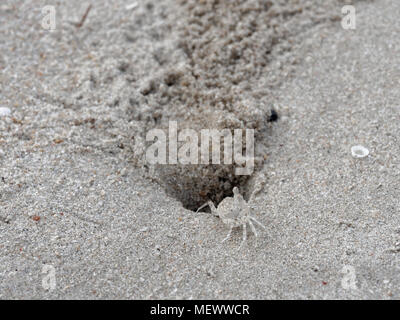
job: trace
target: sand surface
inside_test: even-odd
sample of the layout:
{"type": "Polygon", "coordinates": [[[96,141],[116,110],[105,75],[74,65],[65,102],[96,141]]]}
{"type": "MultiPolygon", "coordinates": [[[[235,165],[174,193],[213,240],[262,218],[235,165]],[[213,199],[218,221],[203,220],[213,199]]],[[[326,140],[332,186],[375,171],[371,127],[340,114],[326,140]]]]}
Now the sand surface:
{"type": "MultiPolygon", "coordinates": [[[[198,8],[192,6],[196,1],[163,0],[159,1],[118,1],[37,1],[5,0],[0,8],[0,299],[400,299],[400,143],[400,3],[396,0],[356,1],[357,23],[355,30],[344,30],[341,25],[341,7],[348,2],[336,0],[322,6],[321,1],[236,1],[240,5],[211,11],[205,0],[198,8]],[[267,227],[256,239],[251,232],[245,245],[237,252],[242,236],[239,228],[228,241],[221,243],[229,229],[220,219],[205,212],[197,213],[188,209],[187,199],[195,196],[197,184],[188,190],[189,198],[170,195],[171,181],[162,180],[143,162],[144,136],[149,129],[165,125],[169,120],[207,122],[210,111],[227,121],[228,128],[253,126],[258,133],[256,148],[265,160],[249,179],[238,185],[245,192],[259,191],[253,198],[254,215],[267,227]],[[41,27],[44,5],[55,5],[57,28],[51,32],[41,27]],[[370,150],[366,158],[353,158],[350,148],[360,144],[370,150]],[[93,6],[83,26],[75,27],[91,2],[93,6]],[[265,121],[272,107],[280,114],[277,122],[265,121]],[[220,13],[221,21],[209,27],[203,21],[217,21],[220,13]],[[176,82],[176,72],[182,73],[184,81],[176,82]],[[231,47],[224,39],[239,43],[239,47],[231,47]],[[54,273],[55,282],[48,281],[54,273]]],[[[198,172],[187,169],[176,183],[183,186],[192,174],[199,178],[198,172]]],[[[228,175],[217,191],[232,187],[228,175]]],[[[210,123],[222,124],[213,118],[210,123]]]]}

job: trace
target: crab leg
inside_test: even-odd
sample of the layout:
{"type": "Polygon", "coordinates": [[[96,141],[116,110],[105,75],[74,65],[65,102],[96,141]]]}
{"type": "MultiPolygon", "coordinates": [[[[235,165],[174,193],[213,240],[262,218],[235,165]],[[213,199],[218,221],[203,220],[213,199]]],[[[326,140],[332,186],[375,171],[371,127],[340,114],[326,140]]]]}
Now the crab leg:
{"type": "Polygon", "coordinates": [[[250,226],[252,231],[256,237],[257,239],[258,235],[257,232],[255,228],[255,227],[250,219],[249,218],[248,222],[250,226]]]}
{"type": "Polygon", "coordinates": [[[230,230],[226,237],[223,239],[221,243],[225,242],[230,236],[233,229],[234,228],[230,228],[230,230]]]}
{"type": "Polygon", "coordinates": [[[236,250],[240,250],[243,245],[246,241],[247,237],[247,228],[246,224],[243,224],[243,238],[241,243],[238,249],[236,250]]]}
{"type": "Polygon", "coordinates": [[[201,207],[200,206],[196,212],[197,213],[202,209],[208,205],[210,207],[211,211],[214,215],[218,216],[217,211],[217,210],[214,205],[212,201],[208,201],[208,202],[204,204],[201,207]]]}
{"type": "Polygon", "coordinates": [[[251,216],[249,218],[265,230],[267,228],[255,218],[251,216]]]}

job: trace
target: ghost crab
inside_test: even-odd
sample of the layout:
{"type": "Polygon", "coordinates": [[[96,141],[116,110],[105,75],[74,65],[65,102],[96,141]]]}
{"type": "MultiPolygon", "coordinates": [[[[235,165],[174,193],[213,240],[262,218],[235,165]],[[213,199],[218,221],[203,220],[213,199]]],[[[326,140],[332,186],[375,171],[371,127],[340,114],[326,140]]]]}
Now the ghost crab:
{"type": "Polygon", "coordinates": [[[238,249],[239,250],[245,242],[247,238],[247,224],[249,224],[252,231],[257,239],[258,235],[256,229],[253,223],[254,222],[265,230],[265,226],[258,221],[257,219],[250,215],[251,211],[251,207],[250,206],[239,192],[239,188],[235,187],[233,189],[233,197],[227,197],[222,200],[216,208],[212,201],[209,201],[200,207],[196,212],[196,213],[205,207],[209,206],[212,214],[221,218],[222,222],[229,226],[230,228],[228,235],[221,241],[224,242],[229,238],[233,229],[237,227],[243,226],[243,236],[242,241],[238,249]]]}

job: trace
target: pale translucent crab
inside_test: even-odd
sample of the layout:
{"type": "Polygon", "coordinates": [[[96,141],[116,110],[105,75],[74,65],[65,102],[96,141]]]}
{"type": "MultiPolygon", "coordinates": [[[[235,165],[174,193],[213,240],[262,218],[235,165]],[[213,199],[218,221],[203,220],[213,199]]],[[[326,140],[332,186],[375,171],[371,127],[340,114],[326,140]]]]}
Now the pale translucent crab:
{"type": "Polygon", "coordinates": [[[212,201],[209,201],[200,207],[196,212],[196,213],[205,207],[209,206],[212,214],[221,218],[222,222],[229,226],[230,228],[228,235],[222,240],[222,242],[226,241],[230,236],[233,228],[243,226],[243,238],[241,244],[238,249],[239,250],[245,242],[247,238],[247,223],[249,224],[252,231],[257,238],[258,236],[256,229],[253,222],[257,224],[265,230],[265,226],[252,216],[250,215],[251,211],[251,208],[240,193],[238,188],[234,186],[233,191],[234,197],[227,197],[222,200],[218,206],[218,208],[216,208],[212,201]]]}

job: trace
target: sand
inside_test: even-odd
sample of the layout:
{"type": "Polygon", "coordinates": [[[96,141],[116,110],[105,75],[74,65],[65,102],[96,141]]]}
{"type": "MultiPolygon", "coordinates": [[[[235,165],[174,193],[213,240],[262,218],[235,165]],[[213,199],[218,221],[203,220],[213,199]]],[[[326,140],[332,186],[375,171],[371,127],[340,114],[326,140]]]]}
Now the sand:
{"type": "MultiPolygon", "coordinates": [[[[213,15],[205,3],[201,14],[191,1],[166,0],[154,1],[95,1],[84,24],[79,29],[73,24],[80,21],[90,1],[6,1],[0,5],[0,249],[0,299],[396,299],[400,298],[400,273],[399,160],[400,80],[399,4],[397,0],[356,1],[357,25],[355,30],[344,30],[341,25],[341,8],[347,1],[333,1],[322,6],[319,1],[240,1],[242,10],[220,8],[213,15]],[[152,128],[165,126],[168,120],[193,121],[199,127],[206,121],[210,111],[228,120],[228,128],[252,126],[257,130],[257,151],[264,159],[252,176],[238,186],[245,192],[258,191],[251,200],[255,217],[266,226],[257,239],[250,233],[246,244],[238,251],[242,235],[239,228],[228,241],[221,243],[229,229],[220,219],[205,212],[195,213],[182,198],[172,196],[168,185],[144,163],[145,133],[152,128]],[[46,5],[56,5],[57,29],[49,32],[41,27],[42,9],[46,5]],[[190,15],[218,19],[218,14],[225,15],[220,24],[201,32],[190,15]],[[203,47],[213,35],[217,39],[210,51],[211,60],[200,50],[188,51],[188,45],[203,47]],[[242,56],[237,50],[227,51],[223,40],[231,37],[241,42],[242,56]],[[362,145],[370,152],[365,158],[352,157],[351,147],[362,145]],[[278,122],[267,122],[271,108],[278,112],[278,122]],[[247,21],[236,28],[229,27],[229,19],[247,21]],[[183,72],[185,81],[177,81],[176,70],[183,72]],[[264,11],[250,9],[262,2],[264,11]]],[[[186,182],[191,173],[201,178],[197,171],[188,168],[177,183],[186,182]]],[[[197,190],[195,185],[188,193],[192,196],[197,190]]],[[[217,186],[219,193],[226,186],[217,186]]]]}

